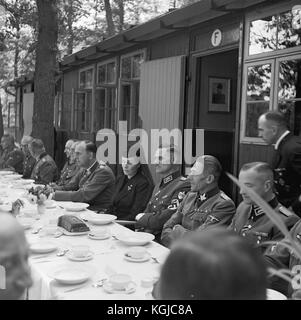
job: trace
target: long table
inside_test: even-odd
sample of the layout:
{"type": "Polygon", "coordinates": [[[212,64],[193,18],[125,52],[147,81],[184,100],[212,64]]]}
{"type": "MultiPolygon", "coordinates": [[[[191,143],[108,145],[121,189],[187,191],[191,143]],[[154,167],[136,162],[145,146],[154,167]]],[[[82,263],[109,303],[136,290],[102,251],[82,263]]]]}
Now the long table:
{"type": "MultiPolygon", "coordinates": [[[[168,254],[169,250],[155,242],[150,242],[144,246],[147,250],[152,258],[144,262],[132,262],[125,259],[125,254],[130,247],[124,244],[114,237],[120,233],[131,235],[135,232],[117,223],[113,223],[103,226],[88,225],[92,230],[107,227],[113,236],[105,240],[98,240],[90,239],[88,235],[74,236],[63,235],[57,238],[52,235],[45,235],[42,228],[40,232],[34,235],[32,231],[41,226],[42,227],[54,222],[60,216],[64,214],[70,214],[79,215],[81,212],[69,212],[57,205],[55,208],[47,209],[34,224],[30,229],[26,230],[26,236],[29,244],[38,241],[48,240],[57,244],[58,250],[50,253],[48,254],[32,254],[29,259],[34,285],[28,290],[28,299],[49,300],[47,299],[74,300],[83,299],[96,300],[136,300],[151,299],[152,286],[146,286],[144,281],[153,281],[159,277],[161,265],[168,254]],[[134,292],[128,293],[107,293],[102,286],[96,288],[95,284],[99,280],[108,278],[115,273],[125,273],[131,276],[132,280],[136,285],[134,292]],[[66,266],[71,269],[80,267],[91,271],[91,275],[90,279],[82,284],[74,285],[63,285],[54,280],[52,275],[54,270],[63,266],[66,266]],[[93,259],[86,262],[70,261],[66,255],[58,257],[57,252],[62,249],[70,249],[75,245],[88,245],[93,253],[93,259]]],[[[25,196],[25,188],[14,189],[13,185],[8,184],[5,188],[0,184],[0,199],[8,201],[12,201],[18,198],[22,199],[25,203],[25,209],[37,210],[37,208],[28,202],[25,196]]],[[[20,213],[22,216],[22,208],[20,213]]]]}

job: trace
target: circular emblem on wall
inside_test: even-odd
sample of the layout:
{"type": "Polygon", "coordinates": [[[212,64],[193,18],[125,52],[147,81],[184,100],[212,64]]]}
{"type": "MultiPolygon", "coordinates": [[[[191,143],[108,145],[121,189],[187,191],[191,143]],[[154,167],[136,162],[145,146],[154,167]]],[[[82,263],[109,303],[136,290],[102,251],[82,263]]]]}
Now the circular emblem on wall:
{"type": "Polygon", "coordinates": [[[211,42],[214,47],[216,47],[220,45],[222,40],[222,34],[221,30],[217,29],[213,31],[211,38],[211,42]]]}

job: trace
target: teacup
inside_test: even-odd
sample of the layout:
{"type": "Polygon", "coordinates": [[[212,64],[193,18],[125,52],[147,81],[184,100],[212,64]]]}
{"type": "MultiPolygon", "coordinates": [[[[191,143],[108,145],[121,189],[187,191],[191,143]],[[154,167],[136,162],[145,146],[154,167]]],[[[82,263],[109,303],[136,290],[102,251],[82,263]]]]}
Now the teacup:
{"type": "Polygon", "coordinates": [[[101,228],[97,229],[93,229],[91,232],[91,235],[97,237],[104,237],[108,235],[109,233],[109,229],[107,228],[101,228]]]}
{"type": "Polygon", "coordinates": [[[41,232],[45,235],[55,235],[58,230],[58,227],[55,225],[49,225],[51,224],[44,226],[42,230],[44,232],[41,232]]]}
{"type": "Polygon", "coordinates": [[[89,246],[85,245],[75,245],[77,246],[73,246],[71,250],[71,255],[72,253],[73,257],[78,258],[83,258],[87,257],[87,256],[89,253],[89,246]]]}
{"type": "Polygon", "coordinates": [[[145,256],[147,252],[147,250],[145,248],[141,247],[134,247],[130,248],[127,252],[127,254],[130,258],[137,259],[143,259],[145,256]]]}
{"type": "Polygon", "coordinates": [[[126,289],[132,280],[130,275],[124,274],[119,273],[121,274],[116,274],[112,275],[109,279],[109,281],[111,285],[114,290],[122,290],[126,289]]]}

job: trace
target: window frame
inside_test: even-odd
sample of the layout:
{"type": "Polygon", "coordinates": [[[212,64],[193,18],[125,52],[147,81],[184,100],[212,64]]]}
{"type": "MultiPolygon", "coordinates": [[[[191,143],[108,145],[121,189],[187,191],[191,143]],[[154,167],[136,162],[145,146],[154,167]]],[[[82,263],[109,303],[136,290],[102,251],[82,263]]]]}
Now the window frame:
{"type": "Polygon", "coordinates": [[[103,87],[109,87],[114,86],[112,87],[117,87],[118,73],[118,61],[116,56],[115,58],[114,58],[97,63],[96,68],[96,80],[95,82],[96,88],[103,87]],[[100,83],[98,82],[99,68],[101,66],[107,65],[113,62],[115,63],[115,67],[116,69],[114,82],[110,83],[100,83]]]}
{"type": "Polygon", "coordinates": [[[95,71],[95,67],[93,64],[92,66],[88,66],[84,68],[79,69],[78,76],[78,90],[92,90],[93,88],[93,86],[95,82],[95,77],[94,79],[95,71]],[[87,72],[88,70],[92,70],[92,82],[91,86],[87,86],[83,87],[80,86],[80,76],[82,72],[87,72]]]}

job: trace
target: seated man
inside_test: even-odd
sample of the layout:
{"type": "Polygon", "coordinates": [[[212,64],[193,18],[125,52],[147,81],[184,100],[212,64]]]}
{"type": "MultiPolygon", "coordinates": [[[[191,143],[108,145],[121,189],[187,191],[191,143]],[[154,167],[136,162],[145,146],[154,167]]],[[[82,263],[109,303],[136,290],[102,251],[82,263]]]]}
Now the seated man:
{"type": "Polygon", "coordinates": [[[266,300],[266,287],[267,281],[264,260],[251,246],[229,230],[219,227],[215,229],[208,229],[201,232],[193,232],[179,241],[176,241],[162,267],[160,278],[153,290],[153,294],[157,299],[170,300],[266,300]]]}
{"type": "MultiPolygon", "coordinates": [[[[290,239],[285,238],[280,241],[274,246],[270,247],[266,252],[264,256],[267,266],[277,270],[282,269],[289,269],[295,275],[295,279],[292,278],[293,281],[287,282],[277,276],[270,277],[268,278],[271,288],[275,289],[282,292],[289,297],[296,291],[301,289],[300,283],[301,277],[300,269],[301,263],[301,256],[299,255],[288,247],[291,243],[290,239]]],[[[301,220],[299,220],[294,227],[290,230],[290,234],[293,240],[297,245],[301,246],[301,220]]]]}
{"type": "Polygon", "coordinates": [[[1,213],[0,216],[0,286],[0,300],[15,300],[24,298],[25,291],[32,285],[32,280],[30,274],[30,269],[28,263],[29,248],[25,236],[23,228],[12,215],[5,213],[1,213]],[[3,267],[5,271],[5,277],[3,271],[3,267]]]}
{"type": "Polygon", "coordinates": [[[50,185],[56,190],[72,190],[72,187],[69,186],[69,184],[72,180],[77,174],[80,170],[80,168],[77,162],[75,152],[76,145],[77,145],[81,142],[79,141],[68,140],[66,143],[65,147],[65,151],[67,159],[67,160],[61,172],[60,179],[55,183],[50,185]]]}
{"type": "Polygon", "coordinates": [[[181,237],[187,232],[195,230],[203,230],[208,227],[221,225],[226,226],[230,224],[235,212],[235,206],[233,202],[224,192],[220,190],[218,184],[222,169],[221,165],[215,157],[209,155],[205,155],[198,158],[192,168],[188,179],[191,185],[191,190],[186,196],[177,210],[165,224],[163,228],[161,239],[162,244],[169,247],[173,241],[181,237]]]}
{"type": "Polygon", "coordinates": [[[131,158],[122,157],[122,165],[123,173],[117,178],[115,193],[112,206],[109,211],[109,213],[116,215],[120,220],[135,221],[136,215],[144,210],[148,202],[154,187],[152,182],[146,176],[143,171],[144,167],[140,162],[140,157],[129,157],[131,158]]]}
{"type": "Polygon", "coordinates": [[[81,167],[85,169],[84,173],[81,177],[77,186],[71,191],[61,191],[59,190],[55,191],[53,200],[64,201],[85,202],[90,204],[90,210],[99,211],[105,210],[111,206],[114,192],[115,177],[111,169],[104,163],[99,163],[96,158],[97,148],[95,144],[89,141],[83,141],[77,145],[75,150],[78,163],[81,167]]]}
{"type": "Polygon", "coordinates": [[[32,171],[31,175],[31,179],[34,179],[37,184],[47,184],[54,181],[58,179],[58,170],[56,164],[51,156],[46,153],[44,145],[41,139],[34,139],[29,145],[29,150],[32,156],[32,157],[36,159],[36,163],[32,171]]]}
{"type": "Polygon", "coordinates": [[[25,179],[29,179],[31,176],[32,171],[36,162],[36,161],[32,156],[29,150],[28,145],[32,142],[33,138],[30,136],[23,136],[22,140],[21,141],[21,148],[23,152],[24,156],[23,167],[23,178],[25,179]]]}
{"type": "Polygon", "coordinates": [[[190,188],[190,185],[185,178],[181,176],[180,167],[177,163],[179,155],[177,149],[173,146],[165,147],[163,146],[156,151],[155,158],[156,173],[157,173],[162,177],[160,182],[155,187],[151,198],[146,208],[144,213],[140,213],[136,217],[137,222],[136,227],[138,231],[143,231],[151,233],[155,235],[157,241],[160,241],[160,237],[164,223],[167,221],[176,210],[183,198],[190,188]]]}
{"type": "MultiPolygon", "coordinates": [[[[270,240],[278,240],[284,237],[281,232],[265,214],[263,210],[252,201],[244,189],[242,188],[240,192],[243,198],[242,203],[238,206],[237,211],[230,226],[234,231],[241,235],[253,245],[256,247],[260,246],[262,252],[266,250],[267,246],[263,242],[270,240]]],[[[272,207],[275,211],[283,220],[289,229],[298,221],[298,217],[293,213],[279,203],[273,191],[274,187],[273,171],[267,163],[260,162],[246,163],[241,169],[239,175],[239,181],[244,185],[252,189],[272,207]]]]}
{"type": "Polygon", "coordinates": [[[9,169],[17,172],[20,174],[24,173],[23,172],[23,159],[24,157],[22,151],[18,148],[16,147],[14,138],[12,135],[8,134],[4,134],[1,139],[1,146],[3,151],[1,156],[0,159],[0,170],[3,169],[9,169]]]}

